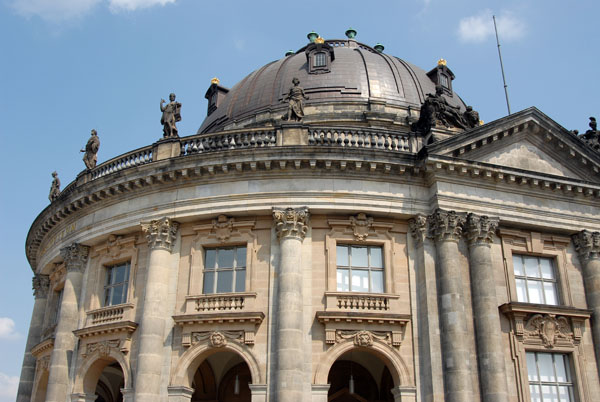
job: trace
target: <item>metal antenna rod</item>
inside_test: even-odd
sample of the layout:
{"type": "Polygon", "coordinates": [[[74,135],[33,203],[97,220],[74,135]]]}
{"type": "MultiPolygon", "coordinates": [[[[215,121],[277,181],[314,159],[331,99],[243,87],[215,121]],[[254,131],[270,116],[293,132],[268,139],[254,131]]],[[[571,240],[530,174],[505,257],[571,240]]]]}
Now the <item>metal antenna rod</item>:
{"type": "Polygon", "coordinates": [[[508,115],[512,114],[511,113],[509,100],[508,93],[503,64],[500,48],[500,46],[497,29],[495,15],[493,15],[493,19],[497,44],[500,63],[503,81],[506,100],[508,112],[508,115]]]}

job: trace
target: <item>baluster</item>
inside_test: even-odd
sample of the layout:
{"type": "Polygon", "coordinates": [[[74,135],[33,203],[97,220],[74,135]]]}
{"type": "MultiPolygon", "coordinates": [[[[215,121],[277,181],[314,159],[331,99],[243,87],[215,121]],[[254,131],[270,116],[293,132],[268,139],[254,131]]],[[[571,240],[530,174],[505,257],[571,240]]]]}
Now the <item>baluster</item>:
{"type": "Polygon", "coordinates": [[[359,148],[363,147],[364,141],[363,135],[364,135],[362,131],[358,131],[357,134],[358,137],[357,144],[359,148]]]}
{"type": "Polygon", "coordinates": [[[386,134],[385,136],[384,147],[387,151],[390,147],[390,138],[389,134],[386,134]]]}
{"type": "Polygon", "coordinates": [[[314,132],[313,130],[309,130],[308,143],[310,145],[315,145],[314,132]]]}

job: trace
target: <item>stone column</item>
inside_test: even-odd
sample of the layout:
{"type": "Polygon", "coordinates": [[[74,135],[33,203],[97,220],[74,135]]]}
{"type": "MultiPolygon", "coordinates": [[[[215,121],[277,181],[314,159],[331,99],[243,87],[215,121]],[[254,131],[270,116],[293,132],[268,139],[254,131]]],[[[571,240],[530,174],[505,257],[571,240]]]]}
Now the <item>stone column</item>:
{"type": "Polygon", "coordinates": [[[470,214],[467,216],[466,233],[469,250],[469,261],[471,281],[473,311],[476,339],[482,402],[508,402],[508,393],[504,360],[504,351],[501,333],[500,321],[490,246],[492,242],[492,238],[498,226],[498,219],[470,214]]]}
{"type": "Polygon", "coordinates": [[[578,253],[582,266],[583,276],[583,280],[585,287],[587,304],[589,309],[593,311],[591,318],[592,334],[597,365],[600,372],[600,232],[591,232],[584,230],[572,236],[573,242],[578,253]]]}
{"type": "Polygon", "coordinates": [[[142,224],[142,228],[147,238],[150,252],[146,277],[145,288],[139,331],[137,367],[134,384],[135,400],[141,402],[158,402],[160,398],[161,376],[163,361],[162,353],[165,339],[165,323],[170,314],[166,309],[168,294],[170,259],[178,228],[178,224],[167,217],[142,224]]]}
{"type": "Polygon", "coordinates": [[[54,347],[51,355],[48,384],[46,398],[46,402],[65,402],[70,393],[69,374],[70,365],[74,363],[72,354],[76,344],[76,339],[73,331],[77,329],[79,314],[79,300],[81,292],[83,273],[85,269],[89,251],[89,247],[74,243],[60,250],[67,272],[63,290],[62,300],[55,335],[54,347]]]}
{"type": "Polygon", "coordinates": [[[31,349],[40,342],[44,318],[44,314],[48,297],[49,285],[49,275],[35,274],[32,281],[35,299],[32,315],[29,328],[22,368],[17,395],[17,402],[29,402],[31,398],[35,373],[36,364],[36,360],[31,353],[31,349]]]}
{"type": "Polygon", "coordinates": [[[280,241],[280,258],[279,265],[276,322],[276,345],[275,402],[298,402],[303,400],[303,393],[306,376],[304,374],[304,357],[305,353],[303,333],[303,303],[301,253],[301,246],[307,230],[307,224],[309,216],[308,208],[304,207],[296,209],[291,208],[283,209],[274,208],[273,213],[278,237],[280,241]]]}
{"type": "Polygon", "coordinates": [[[463,284],[459,260],[458,242],[461,237],[462,229],[466,217],[453,211],[438,210],[429,217],[431,232],[436,242],[437,256],[438,288],[444,379],[445,402],[472,402],[471,374],[469,360],[469,352],[467,342],[468,336],[466,328],[465,312],[462,288],[463,284]]]}

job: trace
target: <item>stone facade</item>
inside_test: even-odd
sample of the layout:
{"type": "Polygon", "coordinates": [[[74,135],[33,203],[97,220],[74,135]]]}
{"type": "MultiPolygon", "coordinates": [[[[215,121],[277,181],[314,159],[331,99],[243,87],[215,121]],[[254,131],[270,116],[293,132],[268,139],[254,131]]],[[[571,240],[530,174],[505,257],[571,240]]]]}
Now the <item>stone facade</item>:
{"type": "MultiPolygon", "coordinates": [[[[437,127],[434,141],[410,131],[409,107],[372,102],[373,113],[365,115],[366,104],[356,101],[355,107],[366,120],[348,124],[352,103],[346,102],[336,115],[334,104],[318,99],[305,105],[306,116],[322,106],[321,122],[313,116],[305,122],[209,132],[153,144],[81,173],[33,223],[25,246],[34,274],[35,301],[17,401],[185,401],[320,402],[341,400],[522,402],[531,400],[538,384],[529,376],[537,361],[563,362],[569,374],[549,385],[568,393],[572,401],[593,401],[599,393],[600,331],[600,155],[533,107],[468,131],[437,127]]],[[[346,50],[336,49],[330,75],[346,50]]],[[[350,39],[345,46],[363,46],[350,39]]]]}

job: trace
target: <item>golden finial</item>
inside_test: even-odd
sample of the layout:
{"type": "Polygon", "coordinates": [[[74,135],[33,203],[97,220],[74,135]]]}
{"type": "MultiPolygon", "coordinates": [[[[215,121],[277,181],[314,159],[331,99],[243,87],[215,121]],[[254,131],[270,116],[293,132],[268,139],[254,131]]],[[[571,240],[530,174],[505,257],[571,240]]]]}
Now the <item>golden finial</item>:
{"type": "Polygon", "coordinates": [[[322,44],[326,41],[321,37],[319,35],[319,37],[315,39],[315,43],[322,44]]]}
{"type": "Polygon", "coordinates": [[[220,82],[220,80],[216,77],[215,77],[211,79],[211,84],[217,84],[217,86],[220,82]]]}
{"type": "Polygon", "coordinates": [[[444,59],[442,58],[438,60],[437,65],[440,66],[445,66],[447,65],[447,61],[444,59]]]}
{"type": "Polygon", "coordinates": [[[484,125],[484,121],[483,120],[479,120],[479,125],[481,125],[479,126],[484,125]]]}

